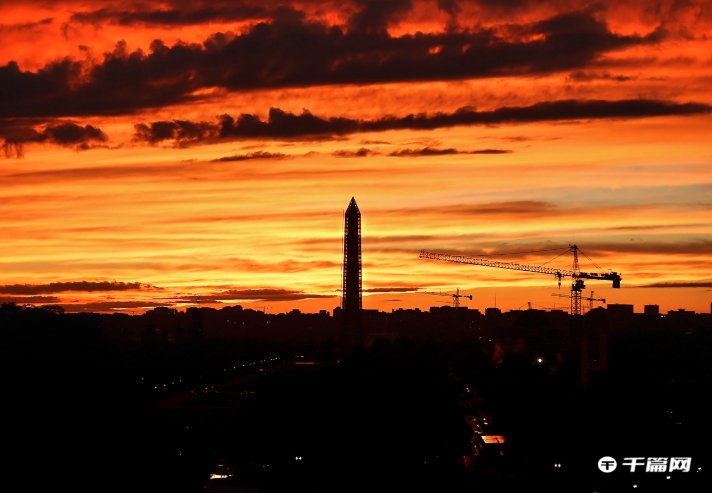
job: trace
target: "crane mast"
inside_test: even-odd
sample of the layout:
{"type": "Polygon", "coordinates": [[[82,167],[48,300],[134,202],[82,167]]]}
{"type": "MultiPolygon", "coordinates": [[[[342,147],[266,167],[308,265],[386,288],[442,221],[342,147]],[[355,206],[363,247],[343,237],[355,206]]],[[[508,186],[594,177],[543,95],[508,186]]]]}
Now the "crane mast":
{"type": "Polygon", "coordinates": [[[460,288],[456,288],[456,292],[452,294],[453,300],[453,305],[455,308],[459,308],[460,304],[460,298],[463,298],[471,300],[473,299],[473,295],[464,295],[460,294],[459,289],[460,288]]]}
{"type": "Polygon", "coordinates": [[[569,247],[572,252],[573,258],[572,278],[570,308],[570,313],[573,315],[581,315],[582,312],[581,307],[581,291],[585,288],[585,284],[581,277],[581,275],[578,257],[578,248],[576,244],[569,247]]]}
{"type": "Polygon", "coordinates": [[[612,281],[612,287],[616,289],[620,288],[621,275],[616,272],[601,273],[589,272],[581,272],[578,257],[579,248],[576,244],[568,246],[573,256],[572,270],[557,268],[499,261],[460,255],[453,255],[420,250],[419,258],[489,267],[536,273],[553,275],[557,280],[560,287],[563,278],[571,278],[571,315],[581,315],[581,293],[585,288],[585,279],[612,281]]]}

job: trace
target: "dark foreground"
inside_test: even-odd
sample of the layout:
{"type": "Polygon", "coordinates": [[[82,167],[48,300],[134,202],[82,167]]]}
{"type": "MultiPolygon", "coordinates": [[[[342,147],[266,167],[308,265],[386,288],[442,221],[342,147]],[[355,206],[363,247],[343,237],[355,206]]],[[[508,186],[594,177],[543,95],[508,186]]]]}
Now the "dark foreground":
{"type": "Polygon", "coordinates": [[[712,329],[707,318],[693,318],[678,326],[639,317],[614,318],[587,316],[583,327],[533,311],[520,313],[516,319],[450,319],[451,333],[442,319],[410,320],[417,329],[409,336],[406,327],[393,325],[391,333],[360,348],[339,349],[328,325],[314,330],[314,320],[294,318],[290,323],[312,324],[311,338],[255,336],[217,339],[206,336],[205,321],[175,341],[166,340],[154,327],[130,344],[107,329],[107,323],[97,316],[70,316],[43,310],[2,307],[3,474],[4,491],[68,491],[273,492],[395,491],[524,492],[711,491],[709,479],[712,406],[707,401],[712,379],[712,329]],[[586,389],[581,387],[579,332],[604,325],[608,332],[607,371],[592,372],[586,389]],[[692,458],[689,471],[644,472],[646,459],[692,458]],[[619,468],[606,475],[596,465],[603,455],[617,459],[619,468]],[[633,473],[621,463],[637,456],[644,464],[633,473]],[[484,444],[483,435],[504,437],[504,444],[484,444]],[[427,322],[438,327],[428,333],[427,322]]]}

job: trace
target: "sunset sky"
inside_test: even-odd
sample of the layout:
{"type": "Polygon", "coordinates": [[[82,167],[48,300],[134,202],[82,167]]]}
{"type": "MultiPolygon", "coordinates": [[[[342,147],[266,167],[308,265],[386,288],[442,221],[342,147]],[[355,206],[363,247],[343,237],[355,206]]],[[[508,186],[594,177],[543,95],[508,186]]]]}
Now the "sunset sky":
{"type": "Polygon", "coordinates": [[[613,290],[608,282],[588,281],[586,291],[611,303],[659,304],[662,310],[684,308],[709,313],[712,290],[712,1],[459,0],[145,1],[22,0],[0,3],[0,239],[0,302],[62,305],[68,311],[140,312],[155,306],[238,305],[275,311],[332,309],[339,304],[344,210],[353,195],[362,211],[364,307],[385,310],[447,304],[450,299],[423,293],[460,290],[475,297],[465,305],[483,310],[487,306],[567,308],[568,287],[545,275],[419,260],[420,249],[571,268],[568,244],[581,246],[581,270],[623,273],[622,290],[613,290]]]}

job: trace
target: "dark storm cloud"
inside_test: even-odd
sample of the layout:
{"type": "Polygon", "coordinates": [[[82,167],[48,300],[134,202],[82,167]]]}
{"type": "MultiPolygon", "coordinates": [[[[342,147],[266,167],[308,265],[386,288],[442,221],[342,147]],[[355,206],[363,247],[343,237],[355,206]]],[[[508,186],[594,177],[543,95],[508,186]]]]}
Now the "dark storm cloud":
{"type": "Polygon", "coordinates": [[[607,52],[636,45],[656,43],[665,36],[661,30],[645,35],[625,35],[612,32],[607,24],[587,12],[568,13],[537,22],[509,27],[510,35],[493,29],[464,30],[392,36],[382,29],[411,3],[405,1],[387,2],[363,0],[346,28],[307,19],[303,13],[287,8],[276,9],[270,21],[256,23],[241,34],[215,33],[202,43],[178,43],[170,47],[160,40],[155,40],[146,54],[141,50],[130,52],[122,41],[97,64],[67,58],[50,63],[35,72],[21,70],[15,61],[0,67],[0,117],[89,115],[94,114],[127,114],[141,109],[192,101],[196,90],[209,87],[233,90],[291,87],[331,84],[359,84],[406,81],[443,80],[542,73],[581,69],[607,52]]]}
{"type": "MultiPolygon", "coordinates": [[[[497,10],[501,10],[510,11],[514,9],[519,9],[525,7],[529,5],[534,2],[531,0],[477,0],[473,3],[476,3],[483,7],[485,7],[497,10]]],[[[461,5],[466,2],[463,0],[457,0],[452,2],[456,4],[461,5]]]]}
{"type": "Polygon", "coordinates": [[[83,312],[102,312],[125,311],[129,311],[133,309],[145,309],[170,306],[174,305],[171,303],[144,301],[117,301],[103,301],[84,303],[58,304],[66,312],[74,313],[83,312]]]}
{"type": "Polygon", "coordinates": [[[378,154],[379,153],[373,150],[363,147],[356,150],[338,150],[333,152],[332,155],[336,157],[352,158],[353,157],[366,157],[370,155],[378,154]]]}
{"type": "Polygon", "coordinates": [[[256,288],[254,289],[230,289],[216,290],[198,295],[194,294],[181,295],[163,299],[163,302],[172,304],[179,303],[222,303],[235,300],[240,301],[291,301],[316,298],[329,298],[336,295],[328,295],[309,293],[299,291],[280,288],[256,288]]]}
{"type": "MultiPolygon", "coordinates": [[[[176,296],[170,298],[146,300],[113,300],[84,303],[66,303],[59,305],[67,312],[103,312],[162,307],[175,307],[180,304],[220,304],[229,301],[294,301],[318,298],[331,298],[333,295],[327,295],[308,293],[293,290],[277,288],[263,288],[258,289],[232,289],[197,295],[193,294],[176,296]]],[[[0,297],[0,302],[31,303],[59,303],[59,299],[55,297],[0,297]]]]}
{"type": "Polygon", "coordinates": [[[399,286],[395,287],[379,287],[363,289],[363,292],[372,293],[401,293],[414,292],[419,290],[421,288],[412,286],[399,286]]]}
{"type": "Polygon", "coordinates": [[[614,75],[607,72],[576,71],[569,74],[568,78],[573,81],[580,82],[588,82],[596,80],[608,80],[618,82],[627,82],[635,79],[634,77],[622,75],[614,75]]]}
{"type": "Polygon", "coordinates": [[[642,286],[639,287],[652,288],[712,288],[712,281],[679,281],[675,282],[660,282],[642,286]]]}
{"type": "Polygon", "coordinates": [[[507,154],[513,152],[513,151],[505,149],[500,149],[488,148],[486,149],[480,149],[472,151],[468,151],[468,153],[473,154],[491,154],[489,155],[507,154]]]}
{"type": "Polygon", "coordinates": [[[444,148],[444,149],[428,147],[417,149],[412,149],[408,148],[395,150],[387,155],[394,157],[413,157],[432,156],[451,155],[460,154],[463,152],[453,148],[444,148]]]}
{"type": "Polygon", "coordinates": [[[249,20],[271,16],[271,11],[263,6],[244,2],[213,2],[206,4],[199,4],[194,7],[172,8],[122,9],[124,8],[108,7],[75,13],[70,18],[69,22],[98,25],[106,23],[128,26],[137,24],[175,26],[198,24],[206,22],[223,22],[249,20]]]}
{"type": "Polygon", "coordinates": [[[206,122],[195,122],[184,120],[175,120],[171,121],[159,121],[151,123],[150,126],[142,125],[136,125],[136,139],[140,141],[145,141],[152,143],[170,139],[187,144],[198,142],[211,138],[214,131],[214,125],[206,122]]]}
{"type": "Polygon", "coordinates": [[[0,33],[17,32],[23,32],[41,27],[47,26],[53,22],[53,18],[49,17],[50,18],[45,18],[38,21],[10,24],[0,24],[0,33]]]}
{"type": "Polygon", "coordinates": [[[259,160],[282,160],[291,157],[287,154],[279,153],[273,153],[262,151],[258,151],[250,153],[239,155],[226,156],[212,160],[214,162],[231,162],[236,161],[259,160]]]}
{"type": "Polygon", "coordinates": [[[217,123],[209,122],[195,122],[182,120],[158,121],[147,124],[142,123],[135,126],[134,140],[152,143],[156,143],[167,140],[175,141],[178,145],[189,145],[213,141],[243,138],[276,138],[293,139],[351,133],[359,131],[359,121],[345,118],[323,118],[317,117],[306,111],[298,115],[275,108],[270,108],[268,121],[262,121],[258,116],[250,114],[242,114],[236,119],[228,115],[222,115],[217,123]]]}
{"type": "Polygon", "coordinates": [[[54,304],[59,302],[61,300],[57,297],[53,296],[0,296],[0,303],[14,303],[19,305],[26,304],[39,304],[50,303],[54,304]]]}
{"type": "Polygon", "coordinates": [[[217,299],[229,300],[280,301],[290,301],[315,298],[329,298],[333,295],[313,294],[290,290],[282,289],[234,289],[212,294],[217,299]]]}
{"type": "Polygon", "coordinates": [[[83,145],[92,142],[103,142],[108,139],[102,130],[91,125],[83,126],[68,122],[48,126],[37,134],[38,142],[47,141],[63,145],[83,145]]]}
{"type": "Polygon", "coordinates": [[[461,9],[460,2],[457,0],[437,0],[437,4],[440,9],[448,14],[452,17],[456,16],[460,13],[461,9]]]}
{"type": "Polygon", "coordinates": [[[511,153],[511,150],[497,149],[464,150],[460,150],[452,148],[442,148],[425,147],[418,149],[398,149],[388,154],[389,156],[398,157],[412,157],[435,156],[447,155],[468,154],[494,154],[492,155],[511,153]]]}
{"type": "Polygon", "coordinates": [[[89,67],[85,63],[67,58],[50,63],[36,72],[22,71],[15,61],[0,67],[0,117],[36,117],[103,114],[123,114],[132,112],[139,108],[158,107],[175,102],[191,100],[187,93],[201,86],[190,81],[192,68],[180,58],[190,54],[189,47],[182,45],[174,46],[170,54],[159,54],[163,43],[153,42],[151,55],[146,56],[141,52],[128,53],[123,42],[118,44],[113,52],[106,54],[102,63],[89,67]]]}
{"type": "Polygon", "coordinates": [[[85,281],[78,281],[76,282],[58,282],[46,284],[28,284],[0,285],[0,293],[7,294],[30,295],[65,292],[73,291],[84,292],[94,292],[117,291],[137,290],[149,288],[154,288],[138,282],[131,282],[101,281],[97,282],[85,281]]]}
{"type": "Polygon", "coordinates": [[[387,27],[395,22],[398,18],[412,9],[412,4],[411,0],[356,0],[356,3],[361,9],[349,19],[349,28],[354,32],[376,35],[382,35],[387,36],[387,27]]]}
{"type": "MultiPolygon", "coordinates": [[[[178,26],[214,22],[242,21],[279,18],[289,11],[295,12],[286,1],[282,5],[275,3],[274,8],[269,8],[262,2],[231,0],[216,1],[172,2],[159,8],[147,7],[143,5],[133,5],[105,7],[73,13],[68,23],[74,23],[100,25],[106,23],[128,26],[137,24],[144,25],[178,26]]],[[[387,28],[412,9],[412,0],[354,0],[349,7],[354,11],[348,20],[348,28],[355,32],[370,34],[385,34],[387,28]]],[[[323,1],[323,7],[332,7],[328,1],[323,1]]]]}
{"type": "MultiPolygon", "coordinates": [[[[256,138],[267,139],[300,139],[342,135],[360,132],[370,132],[407,129],[414,130],[424,130],[463,125],[486,125],[508,123],[587,119],[622,118],[632,118],[675,115],[691,115],[711,112],[712,106],[700,103],[676,103],[665,101],[636,99],[615,101],[595,100],[569,100],[539,103],[522,107],[504,107],[489,111],[477,111],[469,107],[464,107],[452,113],[413,114],[402,117],[386,117],[375,120],[360,120],[338,117],[318,117],[305,110],[301,115],[274,108],[270,109],[268,119],[263,121],[257,115],[243,114],[236,118],[226,115],[221,116],[217,122],[160,121],[136,125],[135,140],[156,144],[162,141],[174,141],[178,146],[218,141],[256,138]]],[[[436,149],[429,152],[445,154],[456,153],[455,149],[436,149]]],[[[492,154],[501,153],[499,149],[482,149],[479,153],[492,154]]]]}
{"type": "Polygon", "coordinates": [[[40,143],[47,142],[67,147],[72,147],[78,150],[91,148],[92,144],[107,142],[107,135],[100,129],[91,125],[82,126],[71,122],[47,124],[42,130],[36,130],[31,127],[11,127],[0,129],[0,135],[4,137],[3,148],[4,152],[7,157],[23,155],[23,145],[30,143],[40,143]]]}

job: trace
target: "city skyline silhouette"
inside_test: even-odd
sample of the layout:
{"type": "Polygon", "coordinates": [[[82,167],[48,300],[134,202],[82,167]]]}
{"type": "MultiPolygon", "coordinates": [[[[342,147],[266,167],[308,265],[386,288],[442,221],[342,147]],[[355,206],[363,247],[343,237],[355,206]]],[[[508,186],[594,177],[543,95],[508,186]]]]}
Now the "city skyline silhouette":
{"type": "Polygon", "coordinates": [[[3,393],[1,490],[176,493],[517,493],[626,492],[709,493],[712,489],[712,407],[707,394],[712,385],[712,145],[712,8],[707,0],[601,1],[383,0],[172,0],[150,1],[10,0],[0,2],[0,383],[3,393]]]}

